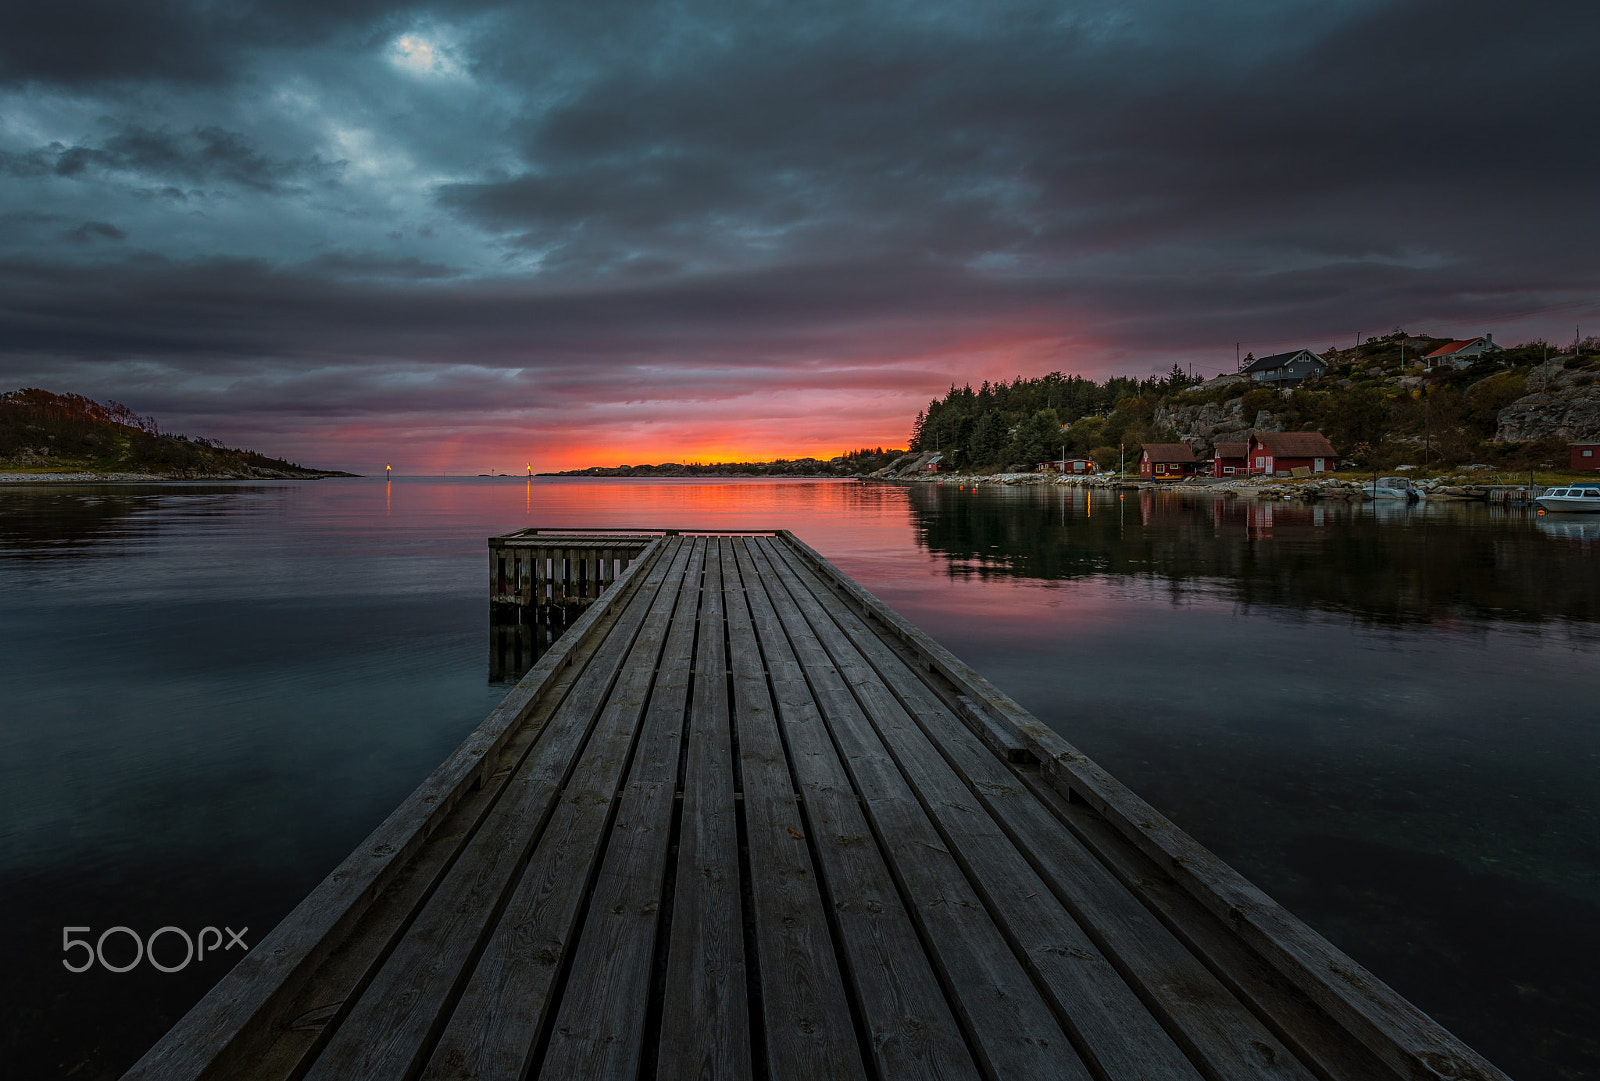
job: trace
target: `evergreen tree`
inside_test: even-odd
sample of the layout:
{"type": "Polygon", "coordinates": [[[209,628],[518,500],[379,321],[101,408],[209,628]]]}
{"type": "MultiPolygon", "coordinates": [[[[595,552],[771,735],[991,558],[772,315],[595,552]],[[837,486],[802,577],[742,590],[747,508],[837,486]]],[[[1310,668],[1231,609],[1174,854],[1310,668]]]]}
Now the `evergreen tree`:
{"type": "Polygon", "coordinates": [[[1004,418],[997,410],[991,410],[984,413],[977,421],[969,443],[969,449],[974,465],[981,466],[998,465],[1006,450],[1009,439],[1004,418]]]}
{"type": "Polygon", "coordinates": [[[1060,426],[1058,416],[1054,409],[1046,408],[1035,413],[1020,424],[1011,446],[1012,457],[1031,470],[1036,464],[1053,458],[1060,445],[1060,426]]]}

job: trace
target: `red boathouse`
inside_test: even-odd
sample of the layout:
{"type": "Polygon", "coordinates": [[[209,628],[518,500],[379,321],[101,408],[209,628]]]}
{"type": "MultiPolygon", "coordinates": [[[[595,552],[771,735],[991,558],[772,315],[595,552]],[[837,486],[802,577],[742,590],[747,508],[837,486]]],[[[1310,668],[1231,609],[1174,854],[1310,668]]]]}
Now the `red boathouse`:
{"type": "Polygon", "coordinates": [[[1220,442],[1215,444],[1212,468],[1212,475],[1217,478],[1230,477],[1237,475],[1244,475],[1247,471],[1248,442],[1220,442]]]}
{"type": "Polygon", "coordinates": [[[1321,432],[1256,432],[1251,434],[1247,454],[1247,473],[1254,475],[1287,474],[1297,467],[1304,467],[1314,474],[1332,470],[1336,463],[1335,452],[1321,432]]]}
{"type": "Polygon", "coordinates": [[[1144,479],[1177,479],[1194,475],[1197,463],[1192,448],[1186,443],[1173,444],[1143,444],[1140,459],[1140,477],[1144,479]]]}

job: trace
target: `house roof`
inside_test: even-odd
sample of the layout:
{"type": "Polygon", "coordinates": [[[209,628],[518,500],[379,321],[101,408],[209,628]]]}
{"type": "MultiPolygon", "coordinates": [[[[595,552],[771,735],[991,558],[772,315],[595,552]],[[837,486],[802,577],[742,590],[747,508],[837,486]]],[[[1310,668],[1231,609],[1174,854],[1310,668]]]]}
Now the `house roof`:
{"type": "Polygon", "coordinates": [[[1323,358],[1305,348],[1258,358],[1251,364],[1242,369],[1239,374],[1246,374],[1255,372],[1275,370],[1284,366],[1303,355],[1307,355],[1321,364],[1323,358]]]}
{"type": "Polygon", "coordinates": [[[1188,444],[1181,443],[1177,444],[1142,444],[1142,451],[1149,456],[1152,462],[1173,463],[1192,463],[1196,460],[1192,449],[1188,444]]]}
{"type": "Polygon", "coordinates": [[[1335,452],[1331,445],[1320,432],[1310,431],[1294,432],[1255,432],[1252,438],[1276,457],[1334,457],[1335,452]]]}
{"type": "Polygon", "coordinates": [[[1435,357],[1448,356],[1476,343],[1485,341],[1485,335],[1472,339],[1452,341],[1425,355],[1424,359],[1435,357]]]}
{"type": "Polygon", "coordinates": [[[1248,453],[1248,442],[1219,442],[1214,445],[1214,455],[1218,457],[1233,458],[1245,458],[1248,453]]]}

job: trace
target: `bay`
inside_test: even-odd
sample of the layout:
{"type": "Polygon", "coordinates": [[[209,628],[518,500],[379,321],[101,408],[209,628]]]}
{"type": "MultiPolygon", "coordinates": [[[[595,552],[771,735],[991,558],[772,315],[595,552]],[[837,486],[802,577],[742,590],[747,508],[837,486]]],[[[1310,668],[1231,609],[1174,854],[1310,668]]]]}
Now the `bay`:
{"type": "Polygon", "coordinates": [[[27,1077],[116,1077],[225,971],[237,949],[167,975],[142,964],[124,974],[63,968],[62,928],[244,927],[256,942],[486,715],[517,673],[503,670],[506,629],[489,621],[485,537],[527,525],[789,528],[984,674],[1333,941],[1519,1079],[1600,1076],[1600,922],[1600,528],[1479,505],[1355,507],[1058,490],[790,481],[403,478],[299,483],[5,488],[0,493],[0,909],[8,942],[0,1057],[27,1077]]]}

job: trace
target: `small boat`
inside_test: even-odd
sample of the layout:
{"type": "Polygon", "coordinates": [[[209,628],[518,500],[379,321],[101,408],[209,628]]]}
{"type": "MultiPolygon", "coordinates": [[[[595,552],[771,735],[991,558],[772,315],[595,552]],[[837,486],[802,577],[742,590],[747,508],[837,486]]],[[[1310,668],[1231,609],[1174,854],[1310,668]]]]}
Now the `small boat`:
{"type": "Polygon", "coordinates": [[[1423,494],[1408,477],[1378,477],[1375,481],[1362,486],[1369,498],[1381,500],[1386,499],[1404,500],[1410,502],[1418,501],[1423,498],[1423,494]]]}
{"type": "Polygon", "coordinates": [[[1567,513],[1600,513],[1600,483],[1575,483],[1560,487],[1552,487],[1534,500],[1544,511],[1567,513]]]}

